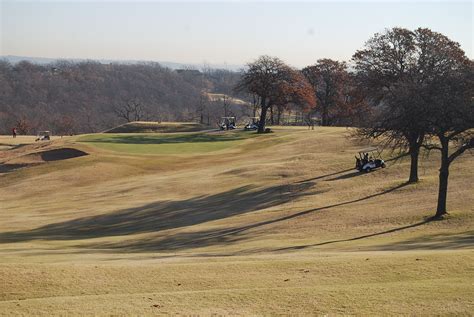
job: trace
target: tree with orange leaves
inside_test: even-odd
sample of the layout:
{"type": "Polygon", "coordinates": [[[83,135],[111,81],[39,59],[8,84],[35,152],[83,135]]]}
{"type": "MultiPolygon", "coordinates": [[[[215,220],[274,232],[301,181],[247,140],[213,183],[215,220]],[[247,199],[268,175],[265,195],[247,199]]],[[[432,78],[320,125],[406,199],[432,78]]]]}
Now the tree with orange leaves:
{"type": "Polygon", "coordinates": [[[276,105],[286,105],[291,103],[296,104],[306,109],[315,108],[316,100],[311,86],[300,72],[291,68],[278,58],[267,56],[261,56],[255,62],[247,64],[248,68],[243,74],[241,79],[236,88],[239,91],[246,91],[257,95],[260,99],[260,110],[261,110],[258,133],[263,133],[265,129],[267,110],[276,105]]]}

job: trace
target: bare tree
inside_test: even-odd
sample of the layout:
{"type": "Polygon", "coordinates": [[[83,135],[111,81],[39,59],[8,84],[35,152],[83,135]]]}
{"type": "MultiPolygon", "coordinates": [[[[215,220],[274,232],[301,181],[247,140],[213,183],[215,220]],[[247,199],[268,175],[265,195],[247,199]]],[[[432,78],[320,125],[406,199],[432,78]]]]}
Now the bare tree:
{"type": "Polygon", "coordinates": [[[132,99],[123,104],[119,106],[114,107],[114,113],[120,118],[124,118],[127,122],[138,121],[146,121],[150,120],[152,116],[146,107],[140,102],[136,99],[132,99]]]}
{"type": "Polygon", "coordinates": [[[90,132],[95,132],[96,130],[96,125],[94,122],[94,117],[93,110],[89,107],[84,106],[80,108],[80,113],[82,118],[82,122],[85,127],[85,131],[90,132]]]}
{"type": "Polygon", "coordinates": [[[433,70],[420,68],[422,59],[417,50],[423,44],[417,42],[414,32],[401,28],[393,28],[381,34],[376,34],[366,43],[365,48],[356,52],[353,57],[355,69],[360,88],[376,108],[376,115],[372,123],[367,128],[359,130],[360,135],[369,138],[378,138],[385,137],[386,145],[390,145],[393,149],[400,148],[408,148],[411,159],[409,182],[418,182],[418,160],[420,148],[423,143],[426,132],[425,109],[424,103],[417,94],[417,90],[422,84],[423,76],[419,76],[420,72],[427,71],[433,73],[433,70]]]}
{"type": "Polygon", "coordinates": [[[61,115],[57,117],[53,123],[54,133],[57,135],[70,135],[74,134],[75,126],[75,121],[73,117],[71,116],[65,115],[61,115]]]}
{"type": "Polygon", "coordinates": [[[28,134],[32,128],[32,124],[29,119],[24,116],[20,116],[22,117],[17,118],[15,124],[16,129],[17,129],[20,134],[28,134]]]}
{"type": "Polygon", "coordinates": [[[429,124],[428,137],[427,143],[425,147],[430,150],[438,150],[441,154],[441,162],[439,172],[439,184],[437,208],[435,218],[439,218],[446,214],[447,193],[448,187],[449,167],[455,160],[465,152],[474,148],[474,62],[466,60],[462,69],[453,71],[449,75],[437,78],[429,85],[424,88],[423,94],[426,99],[431,105],[427,120],[429,124]]]}
{"type": "Polygon", "coordinates": [[[224,93],[222,99],[222,104],[224,113],[224,117],[230,116],[229,115],[229,108],[230,104],[229,100],[230,98],[225,94],[224,93]]]}
{"type": "Polygon", "coordinates": [[[472,128],[474,128],[473,93],[473,66],[459,45],[442,34],[422,28],[413,31],[395,28],[382,34],[377,34],[367,42],[365,49],[357,52],[353,57],[361,86],[378,106],[378,114],[370,127],[361,130],[361,134],[370,137],[385,136],[387,141],[394,147],[408,147],[411,158],[411,165],[409,183],[419,180],[417,170],[420,147],[424,146],[431,150],[435,149],[441,151],[441,165],[439,179],[439,191],[436,218],[446,213],[446,204],[449,170],[450,164],[463,153],[474,145],[472,128]],[[455,148],[450,154],[450,146],[455,148]]]}
{"type": "Polygon", "coordinates": [[[209,122],[209,118],[208,116],[206,121],[205,118],[206,120],[206,114],[208,114],[208,110],[209,98],[207,94],[207,93],[202,92],[199,98],[199,100],[196,109],[197,110],[197,114],[199,118],[199,122],[202,124],[203,124],[207,121],[208,123],[209,122]]]}
{"type": "Polygon", "coordinates": [[[259,97],[257,94],[252,94],[252,113],[253,117],[256,117],[259,103],[260,102],[259,97]]]}

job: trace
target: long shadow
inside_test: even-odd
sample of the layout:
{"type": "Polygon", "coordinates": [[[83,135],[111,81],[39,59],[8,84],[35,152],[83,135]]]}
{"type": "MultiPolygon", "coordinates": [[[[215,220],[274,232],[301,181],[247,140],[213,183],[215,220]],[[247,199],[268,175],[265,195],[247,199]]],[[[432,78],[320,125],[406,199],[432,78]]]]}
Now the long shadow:
{"type": "Polygon", "coordinates": [[[434,250],[449,249],[472,249],[474,246],[474,231],[473,230],[457,233],[441,233],[418,237],[408,239],[403,241],[399,241],[394,243],[382,245],[375,248],[378,250],[387,250],[400,251],[420,249],[434,250]]]}
{"type": "MultiPolygon", "coordinates": [[[[37,239],[48,240],[75,240],[111,236],[123,236],[140,233],[159,233],[163,230],[185,227],[246,213],[286,203],[291,200],[308,194],[307,189],[315,184],[309,183],[278,186],[262,189],[256,189],[249,186],[245,186],[229,191],[209,196],[201,196],[186,200],[157,202],[140,207],[127,209],[104,215],[81,218],[44,226],[31,230],[0,233],[0,243],[6,243],[28,241],[37,239]]],[[[151,252],[149,251],[187,249],[233,242],[249,238],[245,233],[249,230],[303,216],[308,214],[346,205],[353,204],[390,193],[407,185],[406,182],[384,191],[348,201],[306,210],[286,216],[237,227],[193,232],[183,232],[162,237],[152,237],[138,240],[84,245],[79,247],[116,250],[131,252],[151,252]]],[[[379,233],[349,239],[346,241],[361,239],[397,231],[420,225],[428,221],[417,224],[394,229],[379,233]]],[[[341,242],[346,240],[327,241],[325,244],[341,242]]],[[[295,249],[310,246],[296,246],[295,249]]]]}
{"type": "MultiPolygon", "coordinates": [[[[359,173],[361,172],[356,171],[355,166],[354,168],[350,168],[343,170],[327,174],[314,177],[296,182],[297,183],[304,183],[306,182],[318,180],[326,178],[333,176],[337,176],[337,177],[332,178],[326,180],[330,181],[334,181],[337,180],[350,178],[359,176],[360,175],[364,175],[364,173],[359,173]],[[352,173],[344,175],[340,175],[352,171],[354,171],[352,173]]],[[[396,161],[408,155],[407,153],[403,153],[395,157],[394,157],[384,161],[386,162],[391,162],[396,161]]]]}
{"type": "Polygon", "coordinates": [[[354,171],[354,172],[338,176],[333,178],[327,179],[327,181],[335,181],[339,180],[352,178],[354,177],[361,176],[365,174],[367,174],[359,171],[358,170],[354,171]]]}
{"type": "Polygon", "coordinates": [[[90,140],[81,140],[81,142],[94,143],[107,143],[130,144],[173,144],[177,143],[208,142],[221,142],[242,140],[248,138],[247,136],[235,133],[229,134],[219,134],[197,133],[192,134],[168,135],[137,135],[111,136],[97,137],[90,140]]]}
{"type": "Polygon", "coordinates": [[[341,174],[352,171],[356,168],[350,168],[348,169],[342,170],[340,171],[327,174],[318,176],[303,180],[295,182],[298,183],[304,183],[321,179],[341,174]]]}
{"type": "MultiPolygon", "coordinates": [[[[353,200],[303,211],[290,215],[249,225],[231,228],[210,230],[188,233],[179,233],[168,236],[165,239],[155,238],[142,239],[133,241],[126,241],[117,243],[97,244],[91,244],[87,246],[88,248],[113,249],[130,252],[141,252],[164,251],[183,249],[189,249],[214,245],[230,243],[245,239],[244,233],[249,230],[299,217],[308,214],[329,209],[340,206],[352,204],[380,196],[387,194],[408,185],[408,183],[403,183],[399,185],[384,191],[353,200]]],[[[382,234],[407,228],[399,228],[391,231],[375,234],[374,235],[382,234]]],[[[425,221],[415,225],[420,225],[427,222],[425,221]]],[[[365,237],[358,237],[359,240],[365,237]]]]}
{"type": "Polygon", "coordinates": [[[335,240],[312,244],[287,247],[283,248],[276,249],[273,251],[280,251],[299,250],[311,247],[321,246],[325,245],[338,243],[343,242],[347,242],[360,240],[376,236],[382,235],[399,231],[420,226],[428,223],[434,220],[432,218],[428,218],[428,219],[421,221],[417,223],[388,230],[376,233],[364,235],[352,238],[335,240]]]}
{"type": "Polygon", "coordinates": [[[298,217],[315,212],[330,209],[336,207],[347,205],[359,202],[373,198],[379,196],[387,194],[403,187],[407,186],[409,183],[405,182],[401,184],[394,187],[381,192],[370,195],[360,198],[344,202],[326,206],[311,209],[303,211],[290,215],[282,217],[275,219],[264,221],[254,224],[232,229],[228,229],[225,234],[234,233],[239,233],[244,231],[262,226],[279,222],[291,219],[298,217]]]}
{"type": "Polygon", "coordinates": [[[46,225],[35,229],[22,231],[0,233],[0,242],[16,242],[36,239],[55,240],[84,239],[109,236],[121,236],[140,233],[157,232],[164,230],[185,227],[259,210],[285,203],[291,200],[308,194],[306,190],[314,185],[312,183],[294,185],[283,185],[260,189],[256,189],[251,186],[246,186],[209,196],[200,196],[180,201],[159,201],[136,208],[130,208],[103,215],[80,218],[62,222],[46,225]]]}

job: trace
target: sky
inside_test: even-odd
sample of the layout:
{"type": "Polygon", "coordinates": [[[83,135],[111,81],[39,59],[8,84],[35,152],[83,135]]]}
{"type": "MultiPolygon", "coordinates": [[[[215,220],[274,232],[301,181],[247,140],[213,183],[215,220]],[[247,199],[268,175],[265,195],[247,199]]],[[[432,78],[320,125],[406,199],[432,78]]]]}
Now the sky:
{"type": "Polygon", "coordinates": [[[0,55],[14,55],[38,57],[165,61],[194,64],[216,64],[243,65],[264,54],[278,57],[294,67],[302,67],[313,64],[321,57],[347,61],[373,34],[395,26],[411,29],[426,27],[441,33],[460,43],[469,58],[473,59],[473,2],[439,1],[325,1],[306,1],[302,2],[268,1],[253,2],[249,1],[139,1],[41,1],[0,0],[0,55]]]}

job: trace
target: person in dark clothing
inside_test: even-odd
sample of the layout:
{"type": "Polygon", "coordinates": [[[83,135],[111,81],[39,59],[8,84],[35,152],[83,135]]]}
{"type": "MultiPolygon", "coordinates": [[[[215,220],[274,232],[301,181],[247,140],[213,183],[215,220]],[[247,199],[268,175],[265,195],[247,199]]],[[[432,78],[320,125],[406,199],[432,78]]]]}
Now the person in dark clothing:
{"type": "Polygon", "coordinates": [[[364,165],[368,163],[369,161],[369,155],[368,153],[364,153],[362,163],[364,165]]]}
{"type": "Polygon", "coordinates": [[[15,138],[16,138],[17,132],[16,128],[14,128],[16,127],[12,128],[12,137],[15,138]]]}
{"type": "Polygon", "coordinates": [[[361,167],[361,160],[356,156],[355,155],[356,160],[356,164],[355,168],[358,169],[362,168],[361,167]]]}

